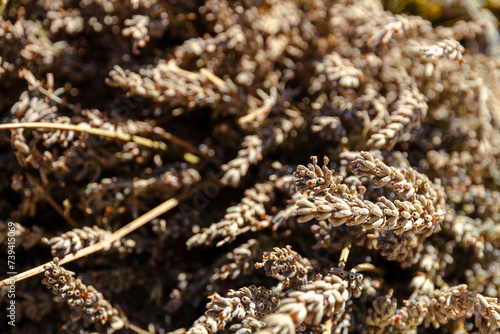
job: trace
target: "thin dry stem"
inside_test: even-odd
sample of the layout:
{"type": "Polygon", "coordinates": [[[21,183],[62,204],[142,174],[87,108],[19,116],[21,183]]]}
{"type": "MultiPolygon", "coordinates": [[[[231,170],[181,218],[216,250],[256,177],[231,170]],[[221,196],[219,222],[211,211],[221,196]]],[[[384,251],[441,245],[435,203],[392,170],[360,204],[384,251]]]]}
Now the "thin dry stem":
{"type": "Polygon", "coordinates": [[[349,256],[350,251],[352,246],[352,238],[349,238],[344,248],[342,249],[339,261],[339,263],[338,267],[343,270],[345,269],[346,263],[349,256]]]}
{"type": "MultiPolygon", "coordinates": [[[[59,261],[61,265],[63,265],[71,262],[99,251],[144,225],[153,219],[163,214],[176,207],[181,201],[186,199],[193,195],[197,191],[203,188],[208,182],[214,182],[214,179],[208,179],[191,189],[174,198],[169,199],[123,227],[110,235],[105,239],[95,244],[80,250],[75,253],[69,254],[59,261]]],[[[48,262],[19,274],[0,281],[0,287],[16,282],[17,282],[44,272],[44,266],[52,262],[48,262]]]]}
{"type": "MultiPolygon", "coordinates": [[[[42,84],[35,77],[32,72],[26,69],[19,70],[19,77],[24,78],[33,89],[36,89],[49,98],[60,105],[64,105],[65,101],[58,96],[53,93],[53,89],[48,90],[42,86],[42,84]]],[[[53,77],[50,73],[47,77],[47,81],[50,82],[49,87],[53,87],[53,77]]]]}
{"type": "Polygon", "coordinates": [[[224,81],[213,73],[208,70],[204,68],[201,68],[199,72],[203,75],[210,81],[215,85],[220,88],[226,85],[224,81]]]}
{"type": "Polygon", "coordinates": [[[330,334],[332,331],[333,322],[333,318],[334,314],[333,314],[325,321],[324,326],[324,331],[323,329],[322,334],[330,334]]]}
{"type": "Polygon", "coordinates": [[[164,139],[169,141],[178,146],[197,157],[201,157],[207,161],[220,168],[221,162],[217,159],[203,152],[195,146],[181,138],[178,137],[170,133],[159,127],[155,127],[153,130],[154,133],[159,135],[163,137],[164,139]]]}
{"type": "Polygon", "coordinates": [[[156,141],[140,136],[100,129],[94,128],[88,128],[73,124],[48,123],[46,122],[28,122],[24,123],[14,123],[0,124],[0,129],[36,128],[54,129],[63,130],[83,132],[85,133],[102,136],[113,138],[129,142],[134,142],[137,144],[154,149],[163,150],[163,151],[167,150],[167,145],[162,142],[156,141]]]}
{"type": "Polygon", "coordinates": [[[265,118],[270,112],[272,108],[276,103],[277,99],[277,93],[276,89],[271,89],[271,96],[266,96],[264,92],[261,93],[264,95],[264,105],[252,111],[246,115],[239,118],[237,123],[240,125],[244,125],[248,123],[253,121],[258,118],[265,118]]]}

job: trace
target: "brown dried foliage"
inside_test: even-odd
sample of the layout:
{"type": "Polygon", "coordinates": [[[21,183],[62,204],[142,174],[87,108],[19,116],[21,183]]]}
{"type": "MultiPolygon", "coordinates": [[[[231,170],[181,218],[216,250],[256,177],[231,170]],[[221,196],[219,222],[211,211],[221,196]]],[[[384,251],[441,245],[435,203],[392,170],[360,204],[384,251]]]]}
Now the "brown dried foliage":
{"type": "MultiPolygon", "coordinates": [[[[384,333],[451,332],[490,333],[499,332],[500,260],[500,84],[497,28],[488,11],[467,0],[456,3],[461,16],[437,27],[420,17],[386,12],[378,0],[299,1],[293,0],[191,0],[10,1],[0,20],[0,244],[8,251],[0,259],[0,268],[7,268],[9,251],[15,252],[17,273],[48,262],[45,283],[63,303],[56,303],[34,277],[16,283],[17,326],[0,323],[1,333],[142,331],[211,334],[219,331],[251,334],[261,330],[272,333],[384,333]],[[70,264],[80,279],[51,260],[54,255],[66,258],[106,241],[116,230],[165,201],[182,194],[191,194],[176,207],[126,237],[101,247],[99,252],[70,264]],[[23,124],[42,121],[47,127],[23,124]]],[[[7,286],[0,288],[0,307],[5,309],[10,302],[7,286]]]]}

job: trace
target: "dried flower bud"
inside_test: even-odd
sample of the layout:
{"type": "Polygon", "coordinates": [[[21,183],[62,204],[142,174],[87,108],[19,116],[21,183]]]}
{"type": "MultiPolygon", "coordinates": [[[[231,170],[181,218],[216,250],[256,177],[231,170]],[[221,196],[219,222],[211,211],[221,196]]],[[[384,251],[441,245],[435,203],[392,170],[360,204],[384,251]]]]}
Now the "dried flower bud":
{"type": "Polygon", "coordinates": [[[361,294],[362,287],[364,275],[363,274],[352,271],[351,272],[347,271],[337,268],[330,269],[330,273],[338,276],[347,282],[347,287],[350,293],[353,297],[358,298],[361,294]]]}

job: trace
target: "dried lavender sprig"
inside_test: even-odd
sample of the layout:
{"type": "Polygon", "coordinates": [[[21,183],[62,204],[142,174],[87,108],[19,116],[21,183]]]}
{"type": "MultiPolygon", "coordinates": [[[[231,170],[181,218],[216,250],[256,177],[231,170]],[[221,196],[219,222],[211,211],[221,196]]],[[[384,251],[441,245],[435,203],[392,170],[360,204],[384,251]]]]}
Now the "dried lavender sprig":
{"type": "Polygon", "coordinates": [[[345,303],[351,297],[346,282],[336,275],[329,275],[324,278],[302,286],[300,291],[294,291],[289,294],[287,298],[283,299],[277,312],[265,318],[267,325],[265,330],[258,332],[262,334],[295,334],[298,326],[302,324],[317,326],[321,325],[323,321],[345,311],[345,303]]]}
{"type": "Polygon", "coordinates": [[[463,59],[462,55],[464,51],[464,48],[458,41],[450,39],[446,39],[431,46],[425,46],[421,47],[422,56],[430,59],[434,61],[441,58],[446,58],[450,60],[456,60],[463,64],[463,59]]]}
{"type": "Polygon", "coordinates": [[[444,210],[444,200],[443,195],[445,191],[442,185],[431,182],[427,176],[418,172],[412,168],[404,169],[400,169],[387,165],[380,160],[375,158],[369,152],[361,151],[350,164],[355,175],[360,176],[369,176],[375,188],[384,187],[402,196],[407,199],[411,199],[416,195],[423,195],[433,201],[435,205],[441,206],[441,210],[444,210]]]}
{"type": "Polygon", "coordinates": [[[59,265],[59,258],[55,257],[52,262],[45,266],[45,278],[41,281],[49,290],[50,288],[60,301],[66,301],[69,307],[74,310],[74,316],[78,319],[82,318],[86,324],[108,325],[115,329],[119,329],[125,326],[126,320],[103,296],[103,295],[92,286],[83,284],[80,279],[73,278],[74,272],[68,271],[59,265]]]}
{"type": "Polygon", "coordinates": [[[451,319],[455,319],[461,317],[470,317],[475,314],[476,324],[479,328],[481,333],[485,333],[491,330],[500,330],[500,305],[497,298],[486,297],[476,292],[469,292],[466,284],[462,284],[454,287],[445,287],[435,291],[431,296],[431,301],[428,307],[429,311],[424,323],[427,328],[431,324],[437,329],[440,325],[446,323],[451,319]]]}
{"type": "Polygon", "coordinates": [[[263,257],[263,262],[256,263],[255,266],[257,269],[264,268],[267,276],[273,277],[284,283],[286,288],[300,286],[307,283],[307,275],[312,269],[311,263],[308,259],[301,256],[296,252],[292,250],[290,245],[288,245],[284,248],[275,247],[272,252],[264,252],[263,257]]]}
{"type": "Polygon", "coordinates": [[[363,72],[352,64],[347,58],[344,58],[336,52],[332,52],[324,57],[321,62],[317,64],[315,70],[317,75],[319,76],[320,82],[325,82],[332,87],[336,88],[337,86],[341,89],[355,89],[359,87],[361,82],[364,77],[363,72]]]}
{"type": "MultiPolygon", "coordinates": [[[[307,198],[302,198],[296,203],[298,208],[296,212],[299,217],[298,222],[306,222],[314,218],[321,220],[327,220],[336,227],[343,224],[352,225],[362,225],[368,228],[383,228],[391,230],[398,234],[411,230],[417,234],[430,235],[440,229],[440,224],[444,218],[444,200],[442,187],[434,187],[427,178],[416,172],[399,171],[390,167],[375,159],[367,151],[355,157],[351,165],[356,173],[360,175],[369,175],[374,174],[373,179],[376,186],[386,186],[390,190],[399,191],[403,194],[410,192],[409,201],[391,200],[384,197],[379,197],[376,203],[366,200],[362,200],[355,187],[349,188],[341,183],[342,179],[333,177],[333,172],[326,167],[329,159],[325,159],[325,164],[321,170],[317,165],[315,156],[309,168],[299,165],[295,174],[297,178],[296,183],[301,192],[310,194],[307,198]],[[415,189],[419,190],[421,185],[425,195],[415,193],[415,189]],[[405,174],[409,174],[409,180],[406,179],[405,174]]],[[[365,189],[360,187],[360,193],[364,193],[365,189]]]]}
{"type": "Polygon", "coordinates": [[[238,153],[238,157],[230,161],[221,167],[225,173],[221,180],[222,184],[236,187],[240,184],[241,180],[247,173],[250,166],[256,164],[263,159],[264,156],[268,151],[285,143],[288,138],[292,135],[295,130],[304,124],[304,119],[299,111],[288,109],[284,111],[285,116],[277,117],[269,120],[259,128],[257,134],[244,136],[242,147],[238,153]]]}
{"type": "Polygon", "coordinates": [[[312,163],[308,164],[308,166],[300,165],[297,166],[297,170],[293,174],[295,178],[294,183],[298,191],[304,194],[311,195],[318,195],[327,193],[344,193],[348,192],[347,186],[342,183],[343,179],[342,175],[334,176],[335,170],[331,170],[328,168],[329,158],[324,155],[324,160],[323,167],[319,167],[317,164],[318,160],[317,156],[311,156],[312,163]]]}
{"type": "Polygon", "coordinates": [[[425,117],[429,108],[426,102],[426,98],[419,90],[416,85],[413,84],[408,87],[402,87],[399,97],[385,127],[373,134],[367,142],[367,146],[377,149],[383,149],[391,150],[396,144],[402,140],[404,134],[407,133],[419,125],[420,123],[425,117]]]}
{"type": "Polygon", "coordinates": [[[225,173],[221,181],[224,185],[231,185],[235,187],[240,184],[241,177],[246,175],[250,166],[251,165],[255,164],[263,158],[264,143],[257,135],[249,135],[243,138],[242,147],[238,152],[238,157],[230,161],[221,167],[225,173]]]}
{"type": "Polygon", "coordinates": [[[171,106],[185,106],[190,109],[200,106],[214,105],[219,101],[232,101],[237,90],[236,86],[229,80],[222,85],[216,85],[200,72],[191,72],[180,68],[174,60],[164,61],[159,62],[155,67],[142,68],[138,73],[122,69],[119,65],[115,65],[109,74],[111,78],[105,81],[109,86],[121,87],[126,90],[128,95],[135,95],[147,97],[159,102],[166,102],[171,106]]]}
{"type": "Polygon", "coordinates": [[[312,197],[300,199],[297,203],[298,208],[296,212],[298,216],[297,221],[300,223],[306,222],[314,218],[321,220],[327,220],[336,227],[346,223],[348,226],[361,225],[367,228],[385,229],[392,230],[397,234],[401,234],[410,230],[414,233],[427,236],[439,231],[441,222],[443,219],[443,212],[437,212],[432,202],[421,194],[411,202],[395,200],[394,202],[384,197],[379,197],[376,203],[366,200],[362,200],[349,194],[344,194],[341,196],[327,194],[323,196],[312,197]]]}
{"type": "Polygon", "coordinates": [[[254,285],[241,288],[238,290],[229,289],[228,294],[227,292],[228,297],[235,297],[240,299],[246,310],[249,315],[259,320],[263,319],[267,315],[277,310],[279,302],[279,294],[271,289],[268,289],[262,286],[257,287],[254,285]]]}
{"type": "Polygon", "coordinates": [[[436,329],[454,319],[475,317],[475,321],[480,333],[492,333],[497,332],[500,328],[500,305],[497,298],[486,297],[476,292],[469,292],[466,284],[459,285],[450,287],[446,286],[438,290],[437,289],[429,296],[425,294],[416,294],[409,300],[404,300],[404,306],[398,309],[395,299],[392,299],[392,290],[388,295],[377,298],[373,303],[373,309],[369,310],[369,314],[367,320],[368,325],[379,329],[379,332],[389,326],[403,330],[415,332],[416,328],[423,324],[426,328],[433,324],[436,329]]]}
{"type": "MultiPolygon", "coordinates": [[[[427,176],[418,172],[412,168],[404,169],[399,169],[385,164],[379,159],[374,158],[369,152],[362,151],[358,156],[356,156],[350,165],[354,173],[358,176],[369,176],[375,188],[383,187],[396,193],[409,200],[410,210],[411,212],[411,204],[417,205],[417,211],[421,213],[419,209],[420,205],[416,202],[421,202],[424,208],[429,210],[427,214],[431,214],[435,223],[439,224],[444,220],[445,208],[445,197],[446,192],[439,179],[432,183],[427,176]]],[[[399,209],[407,210],[408,206],[400,204],[397,200],[394,202],[399,209]]],[[[430,218],[423,216],[427,220],[430,218]]]]}
{"type": "Polygon", "coordinates": [[[218,238],[223,238],[217,244],[218,247],[236,238],[236,236],[251,230],[258,230],[270,225],[270,218],[265,217],[266,213],[265,205],[271,201],[273,196],[273,183],[269,181],[261,183],[257,183],[253,188],[248,189],[244,192],[244,196],[239,204],[228,208],[224,217],[221,221],[214,223],[200,232],[192,236],[186,243],[188,248],[205,244],[209,245],[218,238]]]}
{"type": "Polygon", "coordinates": [[[29,228],[27,226],[23,226],[21,223],[17,222],[4,221],[0,219],[0,245],[7,247],[8,243],[9,237],[13,238],[12,237],[12,228],[14,228],[14,234],[16,242],[24,248],[24,249],[28,250],[39,244],[45,231],[41,226],[34,225],[29,228]]]}
{"type": "Polygon", "coordinates": [[[218,280],[223,280],[227,279],[234,280],[241,275],[250,275],[255,269],[254,265],[261,257],[262,251],[261,246],[259,241],[255,239],[250,239],[245,243],[235,248],[226,254],[226,263],[220,267],[215,269],[213,274],[210,279],[212,283],[218,280]]]}
{"type": "Polygon", "coordinates": [[[336,251],[340,251],[344,247],[343,238],[348,235],[355,241],[354,245],[370,250],[376,250],[380,252],[380,255],[390,261],[394,261],[398,262],[402,268],[407,268],[417,263],[421,258],[421,254],[423,247],[423,241],[426,237],[422,235],[415,235],[410,232],[397,235],[393,231],[379,229],[371,231],[368,234],[364,228],[354,227],[344,225],[339,227],[336,227],[326,221],[322,220],[311,226],[311,230],[314,234],[317,242],[312,248],[329,248],[336,251]]]}
{"type": "Polygon", "coordinates": [[[264,287],[258,287],[251,285],[252,286],[242,288],[237,291],[230,289],[225,298],[216,293],[210,296],[211,301],[207,305],[207,310],[203,316],[196,320],[193,326],[185,332],[189,334],[212,334],[225,329],[226,325],[237,319],[247,319],[246,323],[252,323],[251,318],[260,327],[265,326],[259,320],[271,312],[273,312],[278,308],[279,295],[264,287]]]}
{"type": "MultiPolygon", "coordinates": [[[[392,288],[386,295],[379,296],[374,300],[372,304],[373,308],[368,309],[368,315],[366,319],[366,323],[369,327],[364,332],[372,332],[378,334],[382,334],[385,328],[389,326],[394,322],[394,318],[397,310],[397,303],[396,299],[392,298],[394,290],[393,292],[392,288]]],[[[422,318],[424,313],[422,312],[422,318]]]]}
{"type": "Polygon", "coordinates": [[[121,32],[123,37],[131,37],[133,40],[133,51],[136,55],[140,54],[139,48],[144,48],[151,38],[152,37],[161,37],[169,25],[168,15],[166,11],[164,11],[160,14],[159,14],[157,19],[151,18],[153,17],[142,15],[134,15],[130,18],[124,21],[125,28],[123,28],[121,32]]]}
{"type": "MultiPolygon", "coordinates": [[[[247,42],[247,38],[240,24],[232,24],[227,30],[222,32],[211,38],[194,37],[186,40],[180,45],[175,48],[174,53],[177,61],[181,63],[196,57],[206,57],[213,54],[230,52],[232,49],[240,47],[247,42]]],[[[219,1],[217,5],[221,5],[219,1]]]]}
{"type": "Polygon", "coordinates": [[[409,17],[405,15],[395,15],[390,22],[386,24],[375,34],[370,38],[369,42],[374,50],[382,46],[389,44],[389,42],[395,38],[399,38],[410,31],[415,29],[417,25],[413,17],[409,17]]]}
{"type": "MultiPolygon", "coordinates": [[[[59,257],[63,257],[68,254],[77,252],[77,251],[86,247],[97,243],[103,240],[113,233],[107,230],[102,229],[97,226],[90,227],[86,226],[81,229],[77,228],[52,238],[42,238],[42,242],[51,246],[51,255],[59,257]]],[[[104,250],[106,251],[112,248],[116,248],[120,251],[130,251],[135,245],[135,241],[130,239],[126,240],[119,240],[107,246],[104,250]]]]}
{"type": "Polygon", "coordinates": [[[416,235],[411,233],[405,233],[398,235],[391,231],[383,231],[383,230],[376,233],[368,235],[368,239],[375,239],[376,243],[374,248],[380,251],[381,256],[390,261],[394,261],[399,262],[402,268],[407,268],[412,266],[421,260],[423,247],[423,242],[425,239],[425,235],[416,235]]]}

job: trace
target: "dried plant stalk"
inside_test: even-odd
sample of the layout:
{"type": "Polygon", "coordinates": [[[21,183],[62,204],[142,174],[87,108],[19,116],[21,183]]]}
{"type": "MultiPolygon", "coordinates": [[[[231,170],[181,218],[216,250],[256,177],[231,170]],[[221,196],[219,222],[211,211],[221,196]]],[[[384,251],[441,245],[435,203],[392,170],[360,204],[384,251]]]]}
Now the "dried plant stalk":
{"type": "Polygon", "coordinates": [[[309,260],[300,256],[297,252],[293,251],[289,245],[285,248],[281,248],[275,247],[272,252],[264,252],[263,257],[263,262],[254,264],[256,269],[264,268],[267,275],[277,279],[284,284],[285,288],[298,287],[307,283],[307,276],[312,267],[309,260]]]}
{"type": "Polygon", "coordinates": [[[251,331],[252,328],[262,328],[265,324],[259,320],[271,312],[276,311],[279,299],[272,291],[265,288],[253,286],[241,288],[237,291],[231,289],[227,294],[227,297],[223,297],[216,293],[210,296],[211,302],[207,304],[207,310],[204,316],[200,317],[191,328],[185,331],[190,334],[209,334],[216,333],[220,330],[224,330],[227,324],[231,322],[235,319],[242,319],[240,324],[235,324],[231,325],[231,330],[241,330],[241,332],[251,331]]]}
{"type": "Polygon", "coordinates": [[[116,138],[125,141],[131,141],[144,146],[166,151],[167,147],[165,143],[155,141],[139,136],[99,129],[70,124],[63,124],[39,122],[27,122],[25,123],[20,123],[0,124],[0,129],[11,129],[34,128],[41,128],[63,130],[81,132],[113,138],[116,138]]]}
{"type": "MultiPolygon", "coordinates": [[[[23,261],[16,261],[17,276],[1,281],[0,305],[9,304],[9,284],[46,270],[42,264],[45,239],[63,259],[48,264],[48,284],[73,306],[80,299],[64,295],[69,286],[100,299],[99,290],[152,333],[163,333],[194,322],[204,298],[210,296],[207,312],[187,331],[202,334],[221,332],[249,334],[259,331],[324,334],[369,333],[418,333],[433,325],[443,332],[498,333],[500,218],[500,107],[498,57],[500,42],[492,1],[481,7],[478,1],[436,1],[436,13],[446,13],[447,24],[414,16],[392,14],[381,0],[335,1],[314,0],[218,1],[96,0],[74,1],[11,1],[0,19],[0,93],[1,118],[0,133],[0,242],[23,261]],[[102,252],[87,258],[82,280],[92,279],[94,290],[83,285],[60,265],[118,245],[124,236],[157,216],[152,228],[135,232],[133,253],[102,252]],[[315,157],[308,166],[297,165],[315,152],[331,156],[321,166],[315,157]],[[193,196],[193,202],[161,217],[187,196],[193,196]],[[203,177],[220,172],[215,183],[204,188],[203,177]],[[396,299],[410,295],[399,307],[396,299]],[[194,189],[174,197],[188,186],[194,189]],[[127,262],[114,261],[127,255],[127,262]]],[[[71,324],[70,312],[57,313],[49,295],[37,292],[41,285],[32,279],[16,286],[17,332],[86,332],[81,321],[71,324]]],[[[120,322],[102,322],[95,306],[81,316],[97,331],[113,332],[120,322]]],[[[13,331],[4,321],[0,332],[13,331]]],[[[409,0],[420,9],[424,1],[409,0]]],[[[123,329],[141,331],[128,323],[123,329]]]]}
{"type": "Polygon", "coordinates": [[[373,178],[375,186],[385,186],[389,189],[405,195],[410,199],[409,201],[391,200],[381,196],[376,203],[367,200],[363,200],[356,190],[341,183],[342,177],[333,178],[333,172],[327,168],[328,159],[325,158],[325,163],[322,169],[316,165],[317,158],[313,158],[313,163],[309,167],[299,166],[295,174],[297,187],[302,192],[310,195],[297,202],[297,213],[299,222],[306,222],[314,218],[321,220],[327,220],[336,227],[345,223],[349,226],[360,225],[369,228],[386,229],[393,230],[397,235],[411,230],[415,233],[427,236],[438,231],[444,217],[442,191],[432,190],[426,190],[432,187],[430,181],[414,171],[402,172],[390,168],[379,161],[378,165],[379,170],[377,175],[377,166],[375,161],[369,153],[363,152],[352,162],[352,166],[358,175],[375,174],[373,178]],[[426,189],[425,195],[417,193],[421,184],[426,189]],[[406,173],[409,177],[407,182],[405,177],[406,173]]]}
{"type": "Polygon", "coordinates": [[[422,56],[429,58],[434,61],[440,58],[446,58],[450,60],[456,60],[462,63],[463,61],[462,53],[464,52],[464,48],[460,45],[459,41],[447,39],[430,46],[426,47],[421,47],[420,51],[422,52],[422,56]]]}
{"type": "Polygon", "coordinates": [[[239,204],[228,208],[224,217],[221,221],[212,224],[212,225],[191,237],[185,244],[190,248],[201,245],[209,245],[218,238],[223,238],[216,244],[219,246],[233,240],[239,235],[251,230],[255,231],[266,227],[270,224],[270,220],[266,216],[266,210],[265,206],[270,202],[273,196],[273,183],[269,182],[259,183],[252,188],[247,189],[244,194],[245,196],[239,204]]]}
{"type": "Polygon", "coordinates": [[[324,278],[302,286],[300,291],[294,291],[281,301],[280,306],[275,314],[270,315],[264,319],[268,327],[258,333],[288,334],[292,334],[296,332],[296,327],[304,323],[305,324],[318,327],[325,319],[330,319],[333,315],[345,312],[345,303],[351,297],[346,282],[336,275],[329,275],[324,278]]]}
{"type": "Polygon", "coordinates": [[[361,152],[351,163],[351,167],[356,176],[369,176],[375,188],[384,187],[396,193],[406,199],[411,199],[418,195],[422,195],[432,201],[433,205],[437,207],[439,211],[443,211],[445,204],[445,191],[438,180],[433,184],[427,176],[418,172],[412,168],[408,168],[408,170],[403,170],[388,166],[379,159],[375,159],[369,152],[361,152]]]}
{"type": "Polygon", "coordinates": [[[41,281],[47,288],[53,291],[59,301],[66,301],[69,307],[74,310],[74,320],[82,318],[86,324],[98,324],[111,326],[114,329],[122,329],[128,321],[120,315],[118,310],[111,305],[103,296],[103,295],[92,286],[83,284],[80,279],[73,278],[74,273],[66,270],[62,267],[60,267],[59,258],[55,257],[53,261],[45,266],[45,278],[41,281]]]}
{"type": "MultiPolygon", "coordinates": [[[[178,205],[180,201],[189,197],[198,189],[200,189],[205,186],[208,182],[214,182],[211,180],[207,180],[197,185],[195,188],[184,192],[176,198],[172,198],[164,202],[136,219],[97,243],[89,246],[80,250],[74,254],[69,254],[63,258],[60,262],[61,265],[86,256],[101,250],[147,223],[156,217],[170,210],[178,205]]],[[[44,264],[11,277],[0,281],[0,287],[19,281],[44,272],[44,264]]]]}
{"type": "MultiPolygon", "coordinates": [[[[50,239],[46,238],[41,239],[43,242],[51,246],[51,252],[53,256],[59,257],[63,257],[70,253],[74,253],[84,248],[97,243],[105,239],[113,233],[102,229],[97,226],[91,227],[84,227],[80,229],[77,228],[50,239]]],[[[104,251],[114,248],[118,249],[123,252],[124,251],[130,250],[135,246],[135,242],[132,240],[118,240],[113,243],[108,245],[108,247],[104,248],[104,251]]]]}
{"type": "Polygon", "coordinates": [[[390,117],[385,126],[379,131],[371,135],[371,136],[366,145],[375,149],[393,149],[397,143],[401,142],[402,136],[418,126],[421,121],[425,118],[428,110],[428,106],[426,102],[426,97],[420,92],[416,86],[412,85],[411,87],[402,87],[400,96],[395,104],[394,109],[390,114],[390,117]]]}
{"type": "Polygon", "coordinates": [[[398,309],[395,299],[392,299],[392,292],[385,296],[378,297],[373,303],[373,308],[369,312],[367,324],[374,328],[378,328],[378,332],[383,332],[383,329],[390,326],[398,329],[416,333],[416,328],[423,323],[426,328],[432,325],[437,328],[453,319],[475,317],[475,323],[481,333],[491,333],[497,331],[500,327],[500,305],[497,298],[486,297],[476,292],[468,292],[467,285],[463,284],[457,286],[445,287],[433,291],[429,296],[424,294],[418,294],[411,299],[404,301],[404,306],[398,309]]]}

